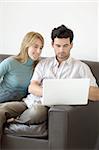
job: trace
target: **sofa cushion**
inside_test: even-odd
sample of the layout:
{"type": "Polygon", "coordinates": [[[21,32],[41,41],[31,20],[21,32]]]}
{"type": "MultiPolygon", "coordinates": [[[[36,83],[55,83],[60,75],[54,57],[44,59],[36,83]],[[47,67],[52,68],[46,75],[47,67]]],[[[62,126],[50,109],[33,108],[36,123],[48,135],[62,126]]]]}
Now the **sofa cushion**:
{"type": "Polygon", "coordinates": [[[30,137],[43,138],[47,138],[48,133],[47,132],[47,121],[42,122],[44,123],[39,124],[29,125],[17,123],[13,123],[7,124],[6,128],[5,126],[4,134],[11,134],[15,136],[26,137],[30,137]]]}

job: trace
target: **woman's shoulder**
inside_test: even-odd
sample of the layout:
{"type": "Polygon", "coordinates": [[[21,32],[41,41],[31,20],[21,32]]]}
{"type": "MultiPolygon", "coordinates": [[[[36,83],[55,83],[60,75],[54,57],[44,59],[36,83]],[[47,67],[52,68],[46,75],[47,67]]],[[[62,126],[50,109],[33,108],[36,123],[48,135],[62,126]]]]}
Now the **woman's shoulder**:
{"type": "Polygon", "coordinates": [[[0,71],[3,72],[10,71],[11,69],[12,67],[13,69],[13,64],[15,67],[14,63],[15,65],[14,60],[16,60],[12,57],[14,56],[10,56],[10,57],[4,59],[0,64],[0,71]]]}
{"type": "Polygon", "coordinates": [[[12,64],[15,64],[16,62],[15,57],[13,56],[9,56],[9,57],[4,59],[0,64],[2,67],[2,65],[5,66],[5,65],[8,66],[12,64]]]}
{"type": "Polygon", "coordinates": [[[12,61],[13,61],[13,56],[10,56],[1,61],[1,63],[8,63],[12,61]]]}

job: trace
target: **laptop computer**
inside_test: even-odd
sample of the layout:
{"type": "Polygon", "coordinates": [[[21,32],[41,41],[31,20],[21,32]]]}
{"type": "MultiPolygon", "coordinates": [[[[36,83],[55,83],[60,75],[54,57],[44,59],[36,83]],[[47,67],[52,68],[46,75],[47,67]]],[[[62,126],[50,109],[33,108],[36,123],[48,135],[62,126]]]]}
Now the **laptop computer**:
{"type": "Polygon", "coordinates": [[[79,78],[74,79],[45,79],[43,82],[43,94],[42,101],[43,105],[49,106],[54,105],[84,105],[88,103],[88,96],[90,83],[90,79],[86,78],[79,78]]]}

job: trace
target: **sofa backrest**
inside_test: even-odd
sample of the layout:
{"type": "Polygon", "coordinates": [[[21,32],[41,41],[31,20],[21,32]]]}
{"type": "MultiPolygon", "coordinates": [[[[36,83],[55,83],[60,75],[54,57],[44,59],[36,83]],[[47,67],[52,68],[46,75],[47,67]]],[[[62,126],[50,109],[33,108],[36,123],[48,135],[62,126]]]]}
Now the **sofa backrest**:
{"type": "Polygon", "coordinates": [[[12,55],[6,54],[0,54],[0,62],[4,60],[6,58],[12,55]]]}
{"type": "Polygon", "coordinates": [[[84,60],[83,62],[87,64],[90,68],[93,74],[96,79],[96,81],[99,87],[99,69],[98,71],[99,67],[99,62],[94,61],[90,61],[84,60]]]}
{"type": "MultiPolygon", "coordinates": [[[[82,60],[83,62],[87,64],[90,68],[92,72],[96,79],[98,85],[99,87],[99,70],[98,72],[99,66],[99,62],[92,61],[82,60]]],[[[0,62],[6,58],[12,55],[6,54],[0,54],[0,62]]]]}

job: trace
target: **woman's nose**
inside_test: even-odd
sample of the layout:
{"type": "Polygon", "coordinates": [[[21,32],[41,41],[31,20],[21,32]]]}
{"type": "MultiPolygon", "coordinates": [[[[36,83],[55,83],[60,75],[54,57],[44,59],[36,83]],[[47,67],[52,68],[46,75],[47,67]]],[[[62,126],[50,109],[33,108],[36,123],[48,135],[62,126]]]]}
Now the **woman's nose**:
{"type": "Polygon", "coordinates": [[[39,47],[37,50],[38,55],[40,52],[41,54],[41,49],[39,47]]]}

